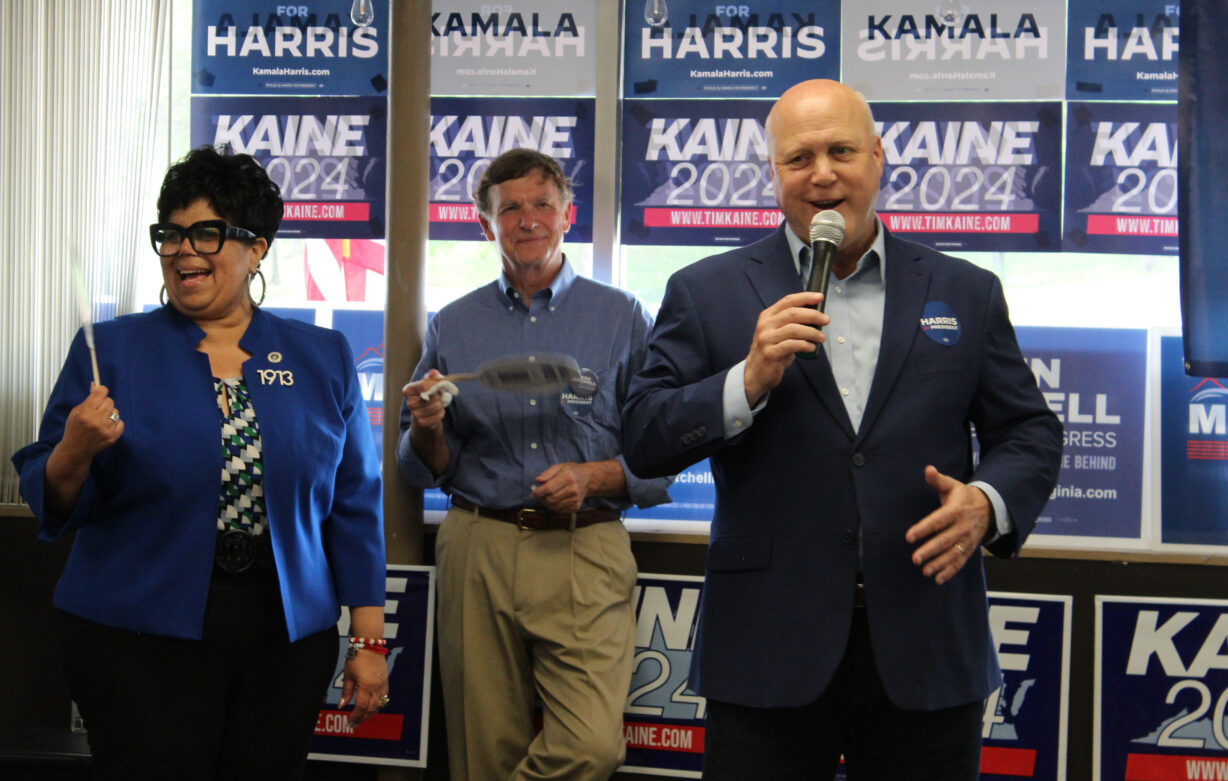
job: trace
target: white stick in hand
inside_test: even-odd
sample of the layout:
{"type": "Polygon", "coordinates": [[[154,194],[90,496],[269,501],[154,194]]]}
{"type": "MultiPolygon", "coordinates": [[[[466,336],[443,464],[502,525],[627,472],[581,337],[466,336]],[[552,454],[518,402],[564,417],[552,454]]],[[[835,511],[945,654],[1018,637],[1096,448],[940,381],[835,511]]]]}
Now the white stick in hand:
{"type": "Polygon", "coordinates": [[[93,375],[93,382],[95,387],[101,385],[94,340],[90,299],[79,262],[74,258],[72,263],[78,312],[84,339],[90,352],[93,375]]]}

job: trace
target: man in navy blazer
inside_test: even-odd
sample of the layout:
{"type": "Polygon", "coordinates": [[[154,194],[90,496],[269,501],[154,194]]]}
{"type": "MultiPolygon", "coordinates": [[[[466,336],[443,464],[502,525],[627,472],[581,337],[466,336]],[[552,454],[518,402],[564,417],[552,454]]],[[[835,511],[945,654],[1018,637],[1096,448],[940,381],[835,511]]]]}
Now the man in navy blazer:
{"type": "Polygon", "coordinates": [[[999,280],[987,270],[889,235],[873,211],[884,162],[869,106],[860,94],[836,82],[815,79],[784,92],[767,117],[768,145],[775,197],[787,220],[778,231],[753,245],[708,258],[672,275],[657,319],[646,365],[636,378],[624,413],[623,448],[630,469],[644,476],[676,473],[709,457],[717,494],[691,686],[708,699],[704,779],[829,778],[842,754],[851,779],[977,779],[983,702],[1002,680],[989,628],[981,548],[1003,557],[1018,553],[1056,482],[1062,444],[1061,424],[1048,408],[1018,348],[999,280]],[[823,295],[803,292],[798,251],[807,245],[811,218],[827,208],[841,212],[847,229],[834,258],[826,314],[813,309],[823,295]],[[981,450],[974,464],[973,427],[981,450]]]}

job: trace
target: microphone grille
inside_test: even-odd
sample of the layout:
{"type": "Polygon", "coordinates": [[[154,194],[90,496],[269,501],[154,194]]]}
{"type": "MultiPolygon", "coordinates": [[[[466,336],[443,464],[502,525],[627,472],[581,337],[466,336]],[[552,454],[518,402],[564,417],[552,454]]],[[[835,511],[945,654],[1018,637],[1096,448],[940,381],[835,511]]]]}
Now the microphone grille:
{"type": "Polygon", "coordinates": [[[838,246],[843,240],[845,232],[845,221],[842,215],[834,210],[824,210],[814,216],[810,224],[810,241],[813,243],[817,241],[828,241],[838,246]]]}

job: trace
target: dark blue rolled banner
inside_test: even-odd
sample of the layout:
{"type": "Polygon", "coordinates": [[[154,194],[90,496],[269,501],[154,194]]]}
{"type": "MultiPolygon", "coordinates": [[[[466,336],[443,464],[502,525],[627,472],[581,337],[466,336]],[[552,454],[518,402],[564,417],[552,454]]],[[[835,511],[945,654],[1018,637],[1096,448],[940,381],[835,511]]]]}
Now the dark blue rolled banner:
{"type": "Polygon", "coordinates": [[[1186,0],[1182,3],[1180,26],[1178,156],[1180,276],[1184,342],[1185,372],[1192,376],[1215,377],[1228,375],[1228,266],[1224,249],[1228,244],[1228,224],[1220,213],[1228,196],[1228,146],[1223,142],[1224,128],[1228,126],[1228,81],[1224,77],[1228,64],[1228,6],[1221,0],[1186,0]]]}

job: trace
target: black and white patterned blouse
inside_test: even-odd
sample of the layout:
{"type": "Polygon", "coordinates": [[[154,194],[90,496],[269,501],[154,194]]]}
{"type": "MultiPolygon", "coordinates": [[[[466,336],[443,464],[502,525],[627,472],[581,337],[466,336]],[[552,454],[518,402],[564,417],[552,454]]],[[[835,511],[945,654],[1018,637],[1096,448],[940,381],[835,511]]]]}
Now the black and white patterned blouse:
{"type": "Polygon", "coordinates": [[[261,437],[258,424],[245,381],[241,378],[214,379],[221,418],[221,432],[223,460],[218,526],[219,532],[237,530],[256,535],[263,534],[267,523],[262,482],[263,474],[261,437]]]}

